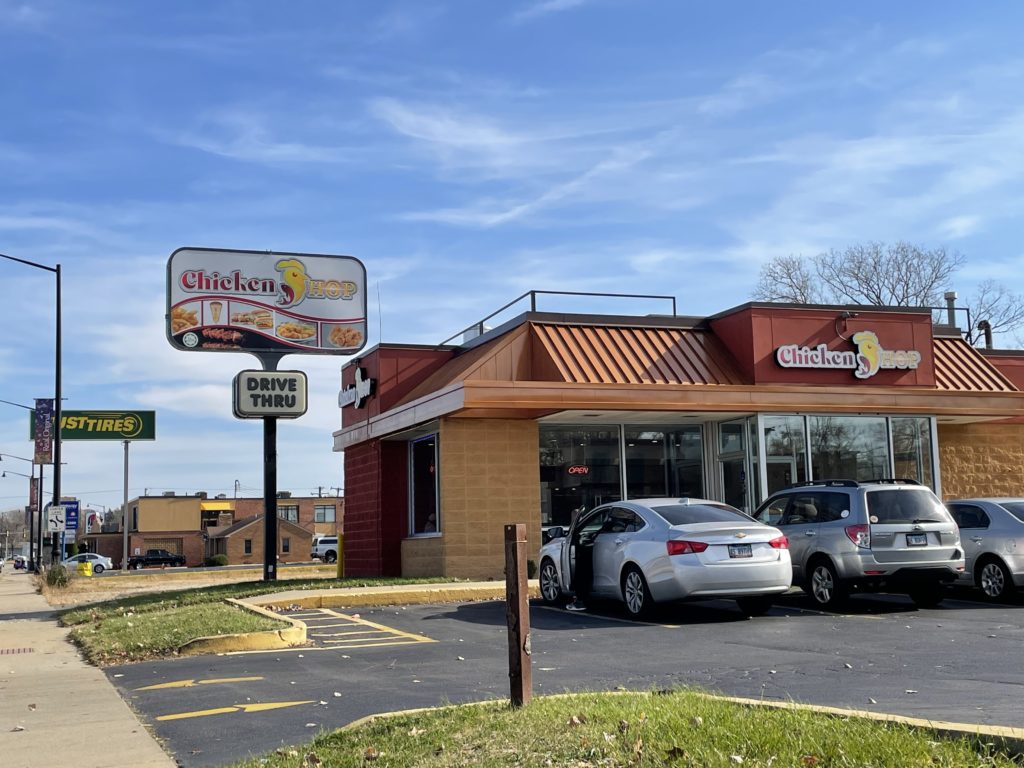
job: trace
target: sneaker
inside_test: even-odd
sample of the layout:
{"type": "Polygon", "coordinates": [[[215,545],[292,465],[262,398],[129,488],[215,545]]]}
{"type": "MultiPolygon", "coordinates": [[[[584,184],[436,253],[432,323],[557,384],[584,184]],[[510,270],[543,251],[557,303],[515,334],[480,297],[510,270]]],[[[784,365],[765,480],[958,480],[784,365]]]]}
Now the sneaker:
{"type": "Polygon", "coordinates": [[[576,612],[580,612],[588,610],[586,606],[582,601],[576,600],[566,606],[566,610],[576,612]]]}

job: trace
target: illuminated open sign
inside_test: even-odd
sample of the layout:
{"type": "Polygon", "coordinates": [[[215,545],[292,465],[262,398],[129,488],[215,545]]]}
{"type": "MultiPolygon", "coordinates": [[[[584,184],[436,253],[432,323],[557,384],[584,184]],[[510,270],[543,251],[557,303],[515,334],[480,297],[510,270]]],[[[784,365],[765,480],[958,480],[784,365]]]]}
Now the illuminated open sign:
{"type": "Polygon", "coordinates": [[[568,467],[567,471],[569,475],[585,475],[589,474],[590,470],[589,466],[583,465],[573,465],[568,467]]]}

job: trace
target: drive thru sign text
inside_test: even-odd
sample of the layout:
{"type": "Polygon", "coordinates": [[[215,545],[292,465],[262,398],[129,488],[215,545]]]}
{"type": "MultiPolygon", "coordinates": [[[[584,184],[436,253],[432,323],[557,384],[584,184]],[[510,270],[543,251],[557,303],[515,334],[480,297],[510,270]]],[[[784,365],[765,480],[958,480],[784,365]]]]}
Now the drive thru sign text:
{"type": "Polygon", "coordinates": [[[302,371],[275,371],[243,370],[234,379],[234,412],[237,418],[261,418],[267,416],[283,418],[297,418],[307,411],[307,377],[302,371]]]}

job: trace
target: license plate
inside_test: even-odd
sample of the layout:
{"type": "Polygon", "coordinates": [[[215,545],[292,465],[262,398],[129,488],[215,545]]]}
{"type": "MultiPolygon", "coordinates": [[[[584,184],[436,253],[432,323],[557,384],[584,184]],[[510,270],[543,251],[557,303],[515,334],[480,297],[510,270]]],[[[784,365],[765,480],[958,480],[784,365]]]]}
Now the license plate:
{"type": "Polygon", "coordinates": [[[923,533],[913,533],[911,534],[907,534],[907,542],[908,546],[927,546],[927,534],[923,533]]]}
{"type": "Polygon", "coordinates": [[[750,544],[730,544],[728,546],[730,558],[748,558],[752,557],[752,548],[750,544]]]}

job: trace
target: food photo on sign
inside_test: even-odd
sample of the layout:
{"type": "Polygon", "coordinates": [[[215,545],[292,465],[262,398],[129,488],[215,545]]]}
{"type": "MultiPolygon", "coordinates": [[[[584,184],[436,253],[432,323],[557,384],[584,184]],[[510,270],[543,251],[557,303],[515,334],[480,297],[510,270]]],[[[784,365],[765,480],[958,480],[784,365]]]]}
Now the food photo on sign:
{"type": "Polygon", "coordinates": [[[365,267],[357,258],[342,256],[183,248],[174,251],[168,262],[167,336],[172,346],[182,350],[298,353],[351,354],[363,349],[367,336],[365,267]]]}

